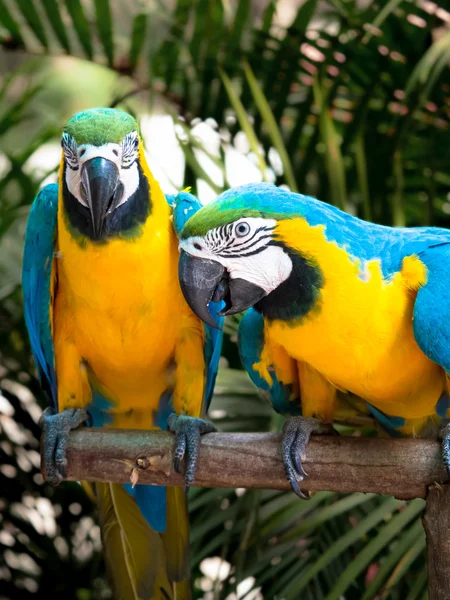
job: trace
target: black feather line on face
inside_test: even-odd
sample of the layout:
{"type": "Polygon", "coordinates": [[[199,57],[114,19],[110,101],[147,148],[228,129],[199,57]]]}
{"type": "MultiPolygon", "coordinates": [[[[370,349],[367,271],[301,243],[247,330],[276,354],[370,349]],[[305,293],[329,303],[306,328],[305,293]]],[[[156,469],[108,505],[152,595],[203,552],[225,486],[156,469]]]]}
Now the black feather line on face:
{"type": "Polygon", "coordinates": [[[66,165],[64,169],[63,180],[63,202],[66,216],[72,229],[77,233],[96,242],[105,242],[109,239],[117,237],[134,237],[133,232],[138,230],[139,226],[144,224],[151,213],[152,205],[149,183],[142,170],[139,163],[137,163],[139,178],[138,188],[130,198],[106,217],[102,236],[99,241],[94,237],[90,209],[84,206],[72,195],[67,186],[66,179],[66,165]]]}
{"type": "Polygon", "coordinates": [[[269,245],[280,246],[292,261],[292,270],[290,276],[274,290],[256,304],[254,308],[269,320],[291,321],[293,325],[297,325],[302,318],[313,311],[320,310],[321,290],[325,281],[323,273],[319,266],[311,260],[287,247],[283,243],[272,241],[269,245]]]}
{"type": "Polygon", "coordinates": [[[71,170],[75,171],[79,169],[78,152],[78,148],[75,139],[69,134],[64,132],[61,140],[61,144],[64,154],[66,164],[71,170]]]}
{"type": "Polygon", "coordinates": [[[221,251],[216,253],[218,256],[231,258],[237,258],[251,256],[255,255],[266,249],[270,243],[270,242],[254,250],[250,249],[257,244],[262,240],[268,239],[271,240],[273,235],[269,234],[267,235],[263,235],[261,236],[249,246],[245,248],[240,248],[236,251],[234,247],[229,250],[225,249],[221,251]]]}
{"type": "Polygon", "coordinates": [[[132,132],[126,135],[122,142],[122,168],[128,169],[133,165],[136,159],[138,150],[139,140],[137,132],[132,132]]]}

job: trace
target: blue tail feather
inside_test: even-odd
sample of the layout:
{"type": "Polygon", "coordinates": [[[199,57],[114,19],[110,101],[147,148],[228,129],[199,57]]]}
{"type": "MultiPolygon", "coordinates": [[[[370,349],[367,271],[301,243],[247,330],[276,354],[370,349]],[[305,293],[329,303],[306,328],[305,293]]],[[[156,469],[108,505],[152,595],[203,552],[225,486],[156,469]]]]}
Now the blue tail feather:
{"type": "Polygon", "coordinates": [[[166,488],[162,486],[158,486],[138,484],[133,488],[131,483],[124,485],[125,490],[134,498],[142,514],[152,529],[158,532],[164,532],[166,529],[166,488]]]}

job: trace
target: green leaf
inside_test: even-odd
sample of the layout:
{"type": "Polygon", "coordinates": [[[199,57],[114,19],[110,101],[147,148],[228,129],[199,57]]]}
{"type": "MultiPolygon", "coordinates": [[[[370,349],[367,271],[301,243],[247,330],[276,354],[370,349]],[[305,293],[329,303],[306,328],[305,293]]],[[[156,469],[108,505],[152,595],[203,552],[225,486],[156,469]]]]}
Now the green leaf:
{"type": "Polygon", "coordinates": [[[15,1],[23,16],[25,20],[29,26],[32,32],[35,36],[40,42],[44,48],[48,49],[48,42],[43,25],[35,6],[33,0],[15,0],[15,1]]]}
{"type": "MultiPolygon", "coordinates": [[[[288,28],[286,34],[281,41],[277,52],[274,58],[272,68],[268,73],[264,83],[262,86],[267,97],[271,102],[275,122],[280,122],[284,113],[289,109],[286,100],[293,85],[297,82],[299,70],[298,65],[302,55],[301,50],[301,46],[305,39],[305,35],[316,8],[317,0],[307,0],[299,6],[293,22],[288,28]]],[[[314,43],[309,40],[309,44],[314,43]]]]}
{"type": "Polygon", "coordinates": [[[291,163],[285,147],[283,139],[279,128],[275,120],[269,104],[266,98],[261,90],[252,70],[249,64],[245,61],[244,66],[245,75],[256,105],[266,126],[269,136],[274,147],[279,154],[283,167],[286,182],[292,191],[297,192],[297,187],[291,163]]]}
{"type": "Polygon", "coordinates": [[[192,37],[189,44],[190,53],[192,57],[192,61],[194,68],[198,71],[201,65],[202,51],[205,41],[206,36],[211,33],[208,29],[208,12],[209,8],[212,3],[208,0],[197,0],[195,14],[194,29],[192,37]]]}
{"type": "Polygon", "coordinates": [[[294,600],[298,598],[300,593],[316,574],[326,567],[330,562],[338,557],[344,551],[377,525],[397,508],[403,504],[402,502],[392,498],[387,498],[370,514],[340,538],[335,541],[333,545],[326,550],[305,572],[299,574],[285,590],[285,596],[287,600],[294,600]]]}
{"type": "Polygon", "coordinates": [[[252,125],[247,115],[246,111],[235,90],[231,81],[226,73],[220,69],[220,75],[233,108],[235,112],[241,128],[247,137],[251,150],[255,155],[257,159],[258,165],[264,181],[266,180],[266,173],[267,167],[252,125]]]}
{"type": "Polygon", "coordinates": [[[356,578],[380,552],[383,548],[387,547],[394,537],[400,533],[403,529],[418,513],[423,511],[425,504],[423,500],[418,499],[413,501],[403,510],[390,519],[386,525],[380,529],[379,533],[360,551],[355,559],[351,562],[340,576],[333,587],[327,595],[325,600],[339,600],[350,585],[354,582],[356,578]]]}
{"type": "Polygon", "coordinates": [[[389,0],[379,11],[371,24],[371,26],[361,42],[367,44],[374,34],[372,28],[380,28],[383,23],[388,17],[391,13],[395,11],[399,5],[404,1],[402,0],[389,0]]]}
{"type": "Polygon", "coordinates": [[[405,226],[405,215],[403,202],[404,180],[403,159],[402,154],[399,150],[394,153],[393,170],[395,185],[394,194],[393,192],[392,200],[393,222],[395,226],[399,226],[401,227],[405,226]]]}
{"type": "Polygon", "coordinates": [[[61,17],[59,6],[56,0],[41,0],[48,19],[57,38],[59,42],[68,54],[71,52],[70,47],[69,40],[67,35],[65,26],[61,17]]]}
{"type": "Polygon", "coordinates": [[[383,593],[382,600],[386,600],[388,597],[391,590],[409,570],[411,566],[417,558],[417,557],[423,553],[426,547],[426,540],[424,531],[422,530],[420,534],[408,550],[401,559],[385,586],[383,593]]]}
{"type": "Polygon", "coordinates": [[[345,211],[347,195],[345,169],[341,152],[339,138],[328,107],[324,99],[324,94],[316,77],[313,85],[315,101],[317,105],[319,113],[319,126],[321,139],[325,147],[326,165],[332,202],[336,206],[345,211]]]}
{"type": "Polygon", "coordinates": [[[93,49],[90,28],[82,7],[81,2],[70,0],[65,0],[66,6],[72,20],[73,25],[79,39],[81,45],[85,53],[89,59],[93,60],[93,49]]]}
{"type": "Polygon", "coordinates": [[[363,218],[368,221],[372,220],[370,195],[366,159],[366,154],[365,150],[363,129],[361,129],[355,140],[355,159],[358,183],[359,183],[360,195],[362,200],[363,210],[363,218]]]}
{"type": "Polygon", "coordinates": [[[427,584],[428,576],[427,569],[425,566],[420,572],[405,599],[406,600],[416,600],[423,592],[424,588],[426,588],[427,584]]]}
{"type": "Polygon", "coordinates": [[[131,42],[129,56],[129,61],[130,69],[134,70],[136,67],[145,42],[147,23],[147,15],[144,13],[139,13],[134,17],[131,38],[131,42]]]}
{"type": "Polygon", "coordinates": [[[374,494],[365,494],[355,493],[344,497],[314,512],[299,525],[293,528],[288,532],[287,539],[296,539],[308,533],[312,530],[340,515],[347,512],[352,509],[373,499],[374,494]]]}
{"type": "Polygon", "coordinates": [[[11,14],[7,6],[5,5],[4,0],[0,0],[0,23],[11,35],[18,44],[22,45],[24,44],[23,39],[21,35],[19,26],[11,14]]]}
{"type": "Polygon", "coordinates": [[[42,88],[42,85],[37,85],[35,86],[31,86],[23,92],[16,102],[12,103],[0,118],[0,137],[3,135],[16,125],[24,120],[25,116],[24,114],[25,110],[29,108],[30,102],[42,88]]]}
{"type": "Polygon", "coordinates": [[[262,25],[261,28],[261,32],[268,34],[272,25],[276,12],[278,0],[270,0],[265,9],[263,15],[262,25]]]}
{"type": "Polygon", "coordinates": [[[227,45],[226,52],[231,59],[235,53],[239,56],[242,46],[242,36],[246,28],[249,17],[251,5],[250,0],[240,0],[237,4],[235,16],[230,30],[228,33],[226,40],[227,45]]]}
{"type": "Polygon", "coordinates": [[[186,43],[184,38],[188,21],[192,11],[193,5],[192,0],[178,0],[172,14],[172,23],[169,34],[152,58],[152,70],[154,74],[165,79],[166,89],[168,92],[174,83],[181,49],[185,47],[186,43]]]}
{"type": "Polygon", "coordinates": [[[392,549],[382,562],[378,571],[374,579],[360,600],[372,600],[378,593],[382,584],[392,570],[418,536],[423,534],[423,528],[421,520],[417,519],[410,528],[405,531],[392,549]]]}
{"type": "Polygon", "coordinates": [[[114,63],[113,23],[112,22],[109,0],[94,0],[97,28],[102,45],[108,62],[108,66],[112,68],[114,63]]]}
{"type": "Polygon", "coordinates": [[[421,103],[425,102],[429,96],[443,70],[447,68],[450,55],[450,32],[448,32],[436,41],[432,45],[417,64],[411,74],[406,86],[406,94],[409,95],[418,89],[420,96],[421,103]]]}

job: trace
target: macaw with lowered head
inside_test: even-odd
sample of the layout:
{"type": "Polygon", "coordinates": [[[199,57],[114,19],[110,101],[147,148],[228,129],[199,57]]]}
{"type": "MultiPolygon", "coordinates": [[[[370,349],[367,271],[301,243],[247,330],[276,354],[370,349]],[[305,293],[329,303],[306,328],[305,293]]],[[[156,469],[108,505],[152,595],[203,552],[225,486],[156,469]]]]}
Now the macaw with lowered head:
{"type": "MultiPolygon", "coordinates": [[[[289,417],[283,427],[282,455],[287,477],[296,494],[305,497],[298,483],[305,478],[302,462],[311,433],[326,432],[333,421],[339,420],[343,397],[349,399],[362,414],[367,413],[392,434],[435,435],[450,416],[449,378],[450,364],[450,289],[448,285],[450,266],[450,231],[436,228],[393,228],[365,222],[317,199],[281,189],[271,184],[261,183],[233,188],[199,211],[188,220],[181,234],[180,281],[186,299],[194,312],[207,323],[215,325],[207,307],[211,300],[225,300],[224,314],[233,314],[248,309],[239,326],[240,351],[245,368],[258,387],[269,394],[275,409],[289,417]]],[[[450,465],[449,425],[442,430],[444,460],[448,469],[450,465]]]]}
{"type": "MultiPolygon", "coordinates": [[[[70,430],[88,422],[97,427],[168,430],[175,433],[175,469],[179,471],[183,457],[186,462],[185,478],[187,487],[193,482],[201,435],[214,429],[203,418],[212,394],[220,354],[221,334],[204,325],[184,301],[177,277],[178,253],[176,232],[201,204],[188,192],[166,199],[149,169],[135,118],[119,110],[101,108],[84,111],[73,116],[64,127],[59,183],[46,186],[38,194],[31,209],[26,229],[23,268],[24,311],[34,359],[50,405],[43,417],[43,464],[48,481],[57,484],[65,477],[66,451],[70,430]]],[[[106,560],[116,599],[189,599],[190,593],[186,496],[183,489],[136,484],[95,483],[106,560]]]]}

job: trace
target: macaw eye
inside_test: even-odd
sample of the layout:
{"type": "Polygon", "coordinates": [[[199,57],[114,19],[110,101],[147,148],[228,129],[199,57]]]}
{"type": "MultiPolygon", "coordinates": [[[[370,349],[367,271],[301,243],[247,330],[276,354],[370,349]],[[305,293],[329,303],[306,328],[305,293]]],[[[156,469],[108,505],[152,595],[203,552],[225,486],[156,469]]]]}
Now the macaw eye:
{"type": "Polygon", "coordinates": [[[71,135],[67,133],[63,133],[61,143],[63,150],[66,162],[70,169],[74,170],[78,170],[79,167],[78,162],[78,150],[77,145],[75,139],[71,135]]]}
{"type": "Polygon", "coordinates": [[[235,229],[235,233],[237,237],[243,237],[247,235],[250,231],[250,227],[248,223],[244,222],[240,222],[242,223],[237,224],[235,229]]]}
{"type": "Polygon", "coordinates": [[[135,160],[138,152],[139,140],[137,132],[131,132],[125,136],[122,142],[122,167],[127,168],[131,167],[135,160]]]}

